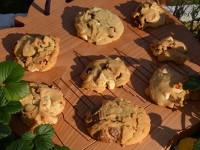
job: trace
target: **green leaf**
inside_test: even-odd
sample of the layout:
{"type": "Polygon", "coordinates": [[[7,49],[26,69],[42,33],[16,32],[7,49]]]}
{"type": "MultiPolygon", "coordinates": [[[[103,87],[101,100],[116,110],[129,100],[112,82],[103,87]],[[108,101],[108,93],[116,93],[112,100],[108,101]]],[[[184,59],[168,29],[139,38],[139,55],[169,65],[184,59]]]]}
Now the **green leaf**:
{"type": "Polygon", "coordinates": [[[11,134],[11,130],[9,126],[0,124],[0,139],[4,138],[10,135],[11,134]]]}
{"type": "Polygon", "coordinates": [[[189,76],[187,80],[185,81],[183,85],[183,89],[186,90],[192,91],[197,89],[200,88],[200,75],[191,75],[193,76],[189,76]]]}
{"type": "Polygon", "coordinates": [[[68,148],[64,147],[55,147],[54,149],[54,144],[52,140],[52,137],[54,133],[54,131],[53,127],[49,124],[43,124],[45,125],[41,125],[37,126],[34,130],[34,133],[30,132],[28,132],[24,133],[21,139],[14,142],[5,149],[8,150],[31,150],[29,149],[38,150],[49,150],[53,149],[58,150],[69,150],[68,148]],[[56,148],[58,149],[55,149],[56,148]]]}
{"type": "Polygon", "coordinates": [[[53,149],[54,150],[71,150],[67,147],[63,146],[61,147],[56,145],[53,149]]]}
{"type": "Polygon", "coordinates": [[[10,114],[14,114],[21,111],[22,109],[23,111],[23,104],[22,106],[21,102],[17,101],[11,101],[9,102],[8,102],[6,106],[4,106],[1,108],[0,109],[1,109],[6,112],[10,114]]]}
{"type": "Polygon", "coordinates": [[[22,135],[22,139],[27,142],[28,142],[32,149],[34,146],[34,145],[33,141],[35,137],[35,135],[31,132],[27,132],[22,135]]]}
{"type": "Polygon", "coordinates": [[[200,139],[197,139],[197,141],[195,141],[194,145],[193,150],[200,150],[200,139]]]}
{"type": "Polygon", "coordinates": [[[12,82],[7,84],[3,87],[2,88],[4,91],[7,99],[13,101],[17,101],[23,99],[26,95],[30,93],[30,91],[29,86],[27,82],[12,82]]]}
{"type": "Polygon", "coordinates": [[[23,67],[19,64],[15,62],[9,61],[4,61],[6,62],[1,62],[0,65],[0,83],[4,83],[15,82],[19,81],[23,76],[24,75],[24,71],[23,67]]]}
{"type": "Polygon", "coordinates": [[[45,124],[37,126],[34,130],[34,132],[37,136],[40,135],[45,135],[47,137],[52,137],[54,135],[54,131],[53,127],[49,124],[45,124]]]}
{"type": "Polygon", "coordinates": [[[5,150],[7,146],[13,142],[16,138],[14,133],[12,131],[11,134],[6,137],[5,137],[1,139],[0,140],[0,149],[5,150]]]}
{"type": "Polygon", "coordinates": [[[9,123],[11,119],[11,115],[0,108],[0,123],[7,124],[9,123]]]}
{"type": "Polygon", "coordinates": [[[5,97],[4,91],[1,89],[0,90],[0,107],[5,106],[7,103],[7,101],[5,97]]]}
{"type": "Polygon", "coordinates": [[[0,91],[0,99],[1,97],[0,102],[0,123],[7,124],[10,122],[11,118],[11,114],[17,113],[18,112],[22,110],[23,108],[22,104],[18,101],[7,101],[5,97],[5,95],[2,91],[1,89],[0,91]]]}
{"type": "Polygon", "coordinates": [[[49,124],[43,124],[45,125],[40,125],[35,128],[34,131],[34,132],[36,136],[34,140],[34,146],[36,150],[48,150],[52,148],[53,148],[54,144],[53,145],[52,136],[54,135],[54,131],[53,127],[49,124]]]}
{"type": "Polygon", "coordinates": [[[35,135],[31,132],[27,132],[22,135],[22,139],[26,141],[32,141],[35,137],[35,135]]]}
{"type": "Polygon", "coordinates": [[[41,136],[37,136],[34,140],[34,146],[36,150],[48,150],[54,147],[54,144],[52,140],[52,137],[48,137],[44,135],[39,135],[41,136]]]}
{"type": "Polygon", "coordinates": [[[21,139],[20,139],[18,140],[17,140],[13,142],[8,146],[7,146],[6,150],[32,150],[32,149],[28,142],[25,141],[21,139]]]}

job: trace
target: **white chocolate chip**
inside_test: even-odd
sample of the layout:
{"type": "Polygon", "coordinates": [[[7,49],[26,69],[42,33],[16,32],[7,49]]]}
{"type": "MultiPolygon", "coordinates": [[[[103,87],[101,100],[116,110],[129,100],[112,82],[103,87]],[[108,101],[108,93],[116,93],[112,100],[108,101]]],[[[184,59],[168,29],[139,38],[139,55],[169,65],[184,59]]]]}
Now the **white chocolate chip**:
{"type": "Polygon", "coordinates": [[[109,89],[114,89],[115,88],[115,84],[114,80],[110,80],[107,82],[108,88],[109,89]]]}

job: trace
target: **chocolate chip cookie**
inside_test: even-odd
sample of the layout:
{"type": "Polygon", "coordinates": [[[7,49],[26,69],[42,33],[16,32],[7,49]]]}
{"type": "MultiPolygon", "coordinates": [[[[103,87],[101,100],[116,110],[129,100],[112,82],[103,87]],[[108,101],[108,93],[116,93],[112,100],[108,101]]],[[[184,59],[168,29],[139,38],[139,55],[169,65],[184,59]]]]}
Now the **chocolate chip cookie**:
{"type": "Polygon", "coordinates": [[[187,97],[188,93],[188,91],[183,89],[183,84],[185,77],[178,72],[174,70],[174,69],[167,65],[163,65],[154,72],[152,78],[150,79],[149,86],[145,91],[145,94],[149,96],[155,103],[161,106],[169,107],[170,108],[174,108],[183,107],[184,102],[187,97]]]}
{"type": "Polygon", "coordinates": [[[16,59],[16,61],[20,64],[28,71],[33,72],[37,71],[42,72],[46,71],[50,69],[55,65],[59,51],[59,38],[52,36],[40,36],[34,37],[29,35],[25,35],[19,39],[14,46],[14,52],[16,59]]]}
{"type": "Polygon", "coordinates": [[[119,87],[125,85],[130,79],[130,73],[128,69],[125,65],[123,61],[119,58],[113,59],[109,58],[105,58],[105,59],[96,60],[89,63],[88,65],[81,75],[82,81],[83,79],[82,88],[86,89],[93,90],[99,93],[103,92],[106,88],[107,86],[108,88],[109,89],[114,89],[115,87],[119,87]]]}
{"type": "Polygon", "coordinates": [[[109,10],[95,7],[93,7],[83,12],[79,12],[75,20],[75,27],[77,31],[77,35],[83,39],[89,42],[93,43],[97,45],[102,45],[113,42],[114,41],[120,38],[124,30],[124,27],[119,17],[111,12],[109,10]]]}
{"type": "Polygon", "coordinates": [[[178,64],[182,64],[186,62],[188,59],[187,55],[186,57],[187,48],[184,43],[174,39],[170,36],[161,40],[155,40],[150,43],[150,48],[154,56],[156,56],[160,62],[168,61],[172,61],[178,64]]]}
{"type": "Polygon", "coordinates": [[[24,109],[22,112],[22,118],[24,123],[33,128],[41,124],[53,124],[57,123],[58,120],[57,115],[61,113],[63,111],[65,104],[65,100],[64,100],[62,92],[55,87],[56,86],[51,86],[51,87],[45,84],[40,84],[32,83],[33,82],[29,83],[31,93],[21,100],[20,101],[24,107],[24,109]]]}
{"type": "Polygon", "coordinates": [[[143,29],[149,27],[155,28],[163,25],[173,23],[174,21],[166,15],[163,9],[155,2],[142,2],[138,7],[132,14],[132,16],[134,20],[135,25],[139,27],[137,28],[143,29]]]}
{"type": "Polygon", "coordinates": [[[118,143],[122,145],[130,145],[135,144],[141,141],[149,134],[150,128],[150,119],[149,117],[146,113],[144,109],[137,106],[124,99],[118,98],[117,98],[113,100],[104,100],[102,105],[100,109],[94,113],[91,113],[87,114],[85,121],[89,134],[95,139],[99,141],[106,142],[113,142],[118,143]]]}

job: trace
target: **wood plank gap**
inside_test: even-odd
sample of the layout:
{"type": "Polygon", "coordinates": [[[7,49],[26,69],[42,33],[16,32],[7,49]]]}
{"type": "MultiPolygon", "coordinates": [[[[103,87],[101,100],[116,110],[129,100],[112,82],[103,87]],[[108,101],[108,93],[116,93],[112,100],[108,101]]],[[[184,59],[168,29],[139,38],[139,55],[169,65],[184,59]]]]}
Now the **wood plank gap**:
{"type": "Polygon", "coordinates": [[[59,137],[56,132],[55,130],[55,133],[54,131],[55,135],[58,139],[62,145],[62,146],[66,146],[63,142],[59,137]]]}
{"type": "Polygon", "coordinates": [[[98,141],[95,141],[86,146],[83,150],[85,150],[97,142],[98,141]]]}

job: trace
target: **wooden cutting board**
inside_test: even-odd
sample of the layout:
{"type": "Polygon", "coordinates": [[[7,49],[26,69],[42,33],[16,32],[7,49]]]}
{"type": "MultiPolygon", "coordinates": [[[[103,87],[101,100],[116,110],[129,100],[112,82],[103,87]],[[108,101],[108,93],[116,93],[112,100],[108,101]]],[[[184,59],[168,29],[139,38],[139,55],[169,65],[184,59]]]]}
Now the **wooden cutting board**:
{"type": "MultiPolygon", "coordinates": [[[[184,26],[175,18],[167,12],[170,17],[177,21],[176,23],[160,27],[156,29],[147,29],[142,31],[132,26],[131,12],[137,7],[138,2],[134,1],[122,0],[77,0],[67,3],[63,0],[52,0],[51,5],[51,13],[48,17],[43,14],[45,1],[35,0],[31,6],[27,17],[18,17],[16,20],[25,26],[0,30],[0,61],[9,60],[13,60],[13,55],[12,44],[19,38],[25,34],[29,34],[54,35],[60,37],[60,53],[56,64],[54,68],[46,72],[40,73],[34,73],[26,72],[24,79],[28,81],[43,82],[55,85],[63,91],[66,102],[65,110],[59,116],[59,121],[54,127],[55,131],[54,142],[59,145],[64,145],[68,146],[73,150],[79,150],[83,149],[92,150],[130,149],[143,150],[155,150],[162,149],[167,146],[169,142],[172,138],[183,130],[197,124],[200,119],[200,102],[189,102],[184,107],[179,110],[175,110],[162,107],[153,104],[149,98],[144,94],[144,90],[148,87],[148,83],[155,69],[165,63],[158,63],[149,51],[149,43],[154,39],[161,39],[170,35],[186,44],[189,50],[188,55],[191,60],[184,65],[177,65],[173,63],[167,63],[177,71],[184,75],[192,74],[200,71],[200,44],[184,26]],[[149,134],[141,143],[123,148],[119,145],[114,143],[110,144],[98,142],[94,140],[89,136],[84,123],[85,113],[101,105],[101,98],[120,97],[125,98],[141,107],[145,108],[151,119],[151,130],[149,134]],[[122,19],[125,29],[124,33],[120,39],[112,43],[106,45],[100,46],[88,43],[76,36],[76,32],[74,26],[74,19],[78,12],[94,6],[107,9],[118,15],[122,19]],[[92,60],[102,58],[106,56],[114,58],[119,57],[124,61],[132,73],[130,82],[122,88],[118,88],[114,90],[107,90],[101,94],[96,93],[92,91],[87,91],[80,88],[81,80],[79,76],[87,64],[92,60]]],[[[11,126],[16,133],[21,134],[25,131],[26,127],[21,123],[20,118],[14,117],[12,121],[11,126]]]]}

